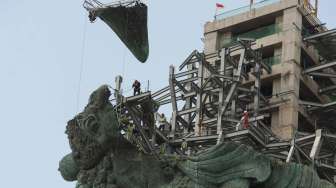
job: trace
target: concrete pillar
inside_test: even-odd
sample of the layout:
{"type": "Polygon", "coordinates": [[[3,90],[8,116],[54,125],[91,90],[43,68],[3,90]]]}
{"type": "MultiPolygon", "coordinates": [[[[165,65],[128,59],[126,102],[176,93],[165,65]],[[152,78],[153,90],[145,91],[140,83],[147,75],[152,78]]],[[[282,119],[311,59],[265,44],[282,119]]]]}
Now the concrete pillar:
{"type": "Polygon", "coordinates": [[[281,16],[277,16],[275,22],[278,27],[279,25],[279,29],[283,29],[283,15],[279,15],[281,16]]]}
{"type": "Polygon", "coordinates": [[[276,46],[274,49],[274,62],[275,60],[274,64],[276,64],[281,63],[282,59],[282,46],[276,46]]]}
{"type": "Polygon", "coordinates": [[[284,10],[283,19],[283,23],[282,27],[284,39],[282,45],[282,62],[281,64],[284,70],[281,74],[280,84],[281,86],[281,93],[287,93],[282,97],[290,100],[279,107],[278,118],[279,119],[278,123],[275,122],[277,117],[276,113],[274,113],[274,117],[272,120],[272,129],[277,136],[285,140],[291,140],[293,137],[298,127],[298,105],[300,82],[300,76],[301,72],[300,70],[301,42],[302,40],[300,28],[302,27],[302,16],[299,12],[296,7],[284,10]]]}
{"type": "Polygon", "coordinates": [[[204,39],[204,53],[206,54],[215,53],[218,47],[218,32],[213,32],[209,33],[206,33],[204,37],[205,41],[204,39]]]}
{"type": "Polygon", "coordinates": [[[220,49],[222,48],[226,45],[232,42],[232,33],[230,32],[222,32],[217,35],[219,35],[218,38],[219,41],[217,45],[218,45],[218,48],[216,49],[220,49]]]}
{"type": "MultiPolygon", "coordinates": [[[[272,116],[271,123],[272,131],[274,132],[278,132],[277,128],[279,127],[279,111],[272,111],[272,116]]],[[[274,79],[273,82],[272,98],[277,98],[279,94],[281,91],[281,80],[279,77],[278,79],[274,79]]]]}
{"type": "Polygon", "coordinates": [[[273,98],[277,98],[281,91],[281,78],[278,78],[273,80],[273,85],[272,94],[273,98]]]}

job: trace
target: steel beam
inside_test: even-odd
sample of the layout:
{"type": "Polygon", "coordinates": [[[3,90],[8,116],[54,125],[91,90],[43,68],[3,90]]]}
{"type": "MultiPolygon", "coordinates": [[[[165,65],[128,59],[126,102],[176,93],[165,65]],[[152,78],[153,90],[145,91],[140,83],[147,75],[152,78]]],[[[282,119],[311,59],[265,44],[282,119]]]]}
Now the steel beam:
{"type": "Polygon", "coordinates": [[[277,142],[279,143],[274,143],[268,144],[267,143],[266,148],[270,148],[268,149],[273,148],[284,147],[288,147],[292,145],[288,142],[277,142]]]}
{"type": "Polygon", "coordinates": [[[300,100],[299,103],[301,105],[303,105],[313,107],[323,107],[323,104],[319,103],[312,102],[308,101],[304,101],[300,100]]]}
{"type": "MultiPolygon", "coordinates": [[[[221,83],[223,83],[219,92],[218,110],[217,125],[217,134],[223,134],[222,131],[222,120],[223,116],[221,115],[225,112],[222,112],[224,103],[224,93],[225,87],[224,82],[221,83]]],[[[221,50],[220,55],[221,59],[220,70],[219,72],[225,75],[226,57],[226,50],[225,48],[221,50]]]]}
{"type": "Polygon", "coordinates": [[[197,50],[194,50],[186,59],[179,67],[180,72],[185,66],[186,66],[191,63],[192,63],[191,60],[195,57],[198,52],[197,50]]]}
{"type": "Polygon", "coordinates": [[[197,108],[189,108],[191,109],[181,110],[183,111],[178,111],[178,113],[176,113],[180,116],[192,113],[197,111],[197,108]]]}
{"type": "Polygon", "coordinates": [[[157,135],[159,135],[164,141],[168,143],[169,141],[169,140],[162,132],[157,129],[155,129],[157,135]]]}
{"type": "MultiPolygon", "coordinates": [[[[201,132],[201,129],[203,117],[203,112],[202,105],[203,93],[202,89],[200,89],[200,90],[197,94],[197,96],[196,109],[197,107],[196,116],[195,131],[195,135],[199,136],[201,132]]],[[[203,84],[204,64],[202,61],[200,64],[199,62],[198,75],[198,81],[197,85],[199,88],[202,88],[203,84]]]]}
{"type": "Polygon", "coordinates": [[[177,87],[182,91],[183,95],[189,91],[178,81],[174,79],[174,82],[177,87]]]}
{"type": "Polygon", "coordinates": [[[304,42],[305,41],[309,42],[310,40],[314,40],[319,38],[322,37],[334,34],[336,34],[336,29],[331,29],[333,30],[330,30],[320,33],[304,38],[304,42]]]}
{"type": "Polygon", "coordinates": [[[150,151],[151,153],[153,150],[153,148],[148,138],[143,130],[143,129],[141,125],[141,120],[138,119],[139,116],[136,115],[136,113],[131,106],[128,106],[127,108],[136,127],[139,131],[141,136],[145,142],[145,143],[150,151]]]}
{"type": "Polygon", "coordinates": [[[332,78],[336,78],[336,74],[325,73],[317,72],[313,72],[308,74],[311,76],[322,77],[332,78]]]}
{"type": "Polygon", "coordinates": [[[265,140],[263,135],[261,135],[255,127],[251,127],[249,131],[249,132],[252,137],[253,138],[260,144],[264,147],[266,146],[265,142],[263,141],[265,140]]]}
{"type": "Polygon", "coordinates": [[[334,62],[332,62],[328,63],[315,66],[311,68],[305,69],[303,72],[303,74],[307,74],[321,70],[335,66],[336,66],[336,61],[334,62]]]}
{"type": "Polygon", "coordinates": [[[199,79],[196,77],[191,77],[193,78],[189,78],[182,80],[180,80],[179,83],[182,84],[193,82],[199,79]]]}
{"type": "Polygon", "coordinates": [[[175,78],[178,78],[186,76],[193,74],[199,73],[198,72],[198,70],[196,69],[192,69],[194,70],[189,70],[184,72],[178,73],[175,74],[175,78]]]}
{"type": "Polygon", "coordinates": [[[336,106],[336,101],[328,103],[321,105],[317,106],[313,106],[313,107],[307,110],[311,111],[322,110],[330,108],[336,106]]]}
{"type": "Polygon", "coordinates": [[[319,166],[325,168],[336,171],[336,166],[329,165],[324,163],[320,163],[319,166]]]}
{"type": "MultiPolygon", "coordinates": [[[[255,60],[259,61],[260,56],[256,50],[253,50],[251,47],[252,42],[251,44],[251,42],[241,41],[240,42],[243,47],[244,45],[244,47],[247,52],[247,54],[248,54],[255,60]]],[[[272,70],[270,66],[266,64],[261,61],[259,62],[262,68],[265,69],[268,74],[269,74],[273,71],[272,70]]]]}
{"type": "Polygon", "coordinates": [[[179,115],[178,114],[176,118],[178,118],[176,120],[181,123],[184,128],[187,128],[189,124],[188,123],[188,122],[184,120],[186,119],[184,119],[179,115]]]}
{"type": "Polygon", "coordinates": [[[286,163],[292,162],[291,161],[293,156],[295,152],[295,140],[292,140],[291,145],[291,147],[289,151],[287,156],[286,163]]]}
{"type": "MultiPolygon", "coordinates": [[[[169,97],[171,96],[170,90],[168,91],[170,92],[154,100],[156,101],[160,101],[164,100],[169,97]]],[[[175,89],[175,94],[181,91],[179,88],[177,89],[175,89]]]]}
{"type": "Polygon", "coordinates": [[[314,143],[309,156],[313,161],[316,159],[318,159],[319,153],[321,148],[322,142],[322,131],[323,130],[319,129],[316,131],[316,135],[314,143]]]}
{"type": "Polygon", "coordinates": [[[140,102],[141,99],[147,98],[151,98],[151,92],[147,92],[145,93],[144,93],[137,95],[129,97],[124,98],[124,99],[123,103],[136,102],[140,102]]]}
{"type": "Polygon", "coordinates": [[[315,138],[315,134],[311,134],[313,135],[309,135],[299,138],[296,139],[296,143],[299,144],[302,142],[306,142],[308,140],[313,140],[315,138]]]}
{"type": "Polygon", "coordinates": [[[153,98],[160,95],[165,92],[169,91],[170,87],[168,86],[166,87],[165,87],[159,90],[152,94],[152,96],[153,98]]]}
{"type": "Polygon", "coordinates": [[[170,93],[172,104],[172,116],[171,125],[172,123],[171,136],[174,137],[175,135],[176,123],[177,109],[176,94],[174,82],[175,78],[174,77],[174,70],[176,69],[171,64],[169,74],[169,79],[170,93]]]}
{"type": "Polygon", "coordinates": [[[302,148],[298,145],[295,143],[295,147],[307,160],[312,161],[309,155],[306,154],[304,150],[302,150],[302,148]]]}
{"type": "MultiPolygon", "coordinates": [[[[188,124],[186,128],[184,128],[184,133],[187,133],[190,129],[191,131],[191,114],[186,114],[188,115],[184,116],[184,119],[188,124]]],[[[187,109],[193,108],[192,107],[193,98],[191,97],[185,97],[185,93],[186,94],[184,91],[185,103],[186,110],[187,109]]],[[[199,71],[197,69],[193,69],[193,65],[188,65],[187,68],[188,72],[192,72],[192,71],[196,73],[199,71]]],[[[185,86],[188,91],[191,91],[192,87],[193,83],[192,85],[193,82],[186,84],[186,86],[185,86]]],[[[188,78],[190,78],[194,77],[194,73],[192,74],[188,74],[188,78]]]]}
{"type": "MultiPolygon", "coordinates": [[[[163,106],[161,105],[165,105],[170,103],[173,101],[170,99],[165,100],[157,101],[159,104],[159,105],[163,106]]],[[[176,98],[176,102],[177,101],[183,100],[182,96],[177,96],[176,98]]]]}

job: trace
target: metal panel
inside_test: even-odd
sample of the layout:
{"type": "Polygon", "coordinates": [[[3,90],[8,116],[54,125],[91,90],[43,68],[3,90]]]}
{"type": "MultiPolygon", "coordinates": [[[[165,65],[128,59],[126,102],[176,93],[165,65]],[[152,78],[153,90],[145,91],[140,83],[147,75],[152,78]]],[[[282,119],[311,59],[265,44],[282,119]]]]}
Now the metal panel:
{"type": "Polygon", "coordinates": [[[319,154],[322,142],[322,131],[323,130],[319,129],[316,131],[316,135],[314,143],[310,153],[309,157],[313,160],[317,159],[319,154]]]}

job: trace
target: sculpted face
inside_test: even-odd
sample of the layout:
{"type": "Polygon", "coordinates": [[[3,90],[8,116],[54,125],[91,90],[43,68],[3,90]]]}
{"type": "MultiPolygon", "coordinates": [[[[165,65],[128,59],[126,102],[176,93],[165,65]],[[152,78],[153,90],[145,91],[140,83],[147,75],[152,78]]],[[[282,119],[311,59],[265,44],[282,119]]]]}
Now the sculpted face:
{"type": "Polygon", "coordinates": [[[76,118],[68,122],[67,131],[68,136],[70,145],[72,150],[73,157],[77,164],[81,169],[85,169],[85,170],[93,168],[101,159],[102,158],[104,153],[103,146],[99,143],[94,135],[90,134],[90,132],[85,129],[82,129],[78,123],[77,119],[76,118]]]}
{"type": "Polygon", "coordinates": [[[112,148],[114,141],[119,135],[118,130],[118,121],[114,110],[112,104],[108,101],[111,94],[107,86],[100,86],[90,97],[89,104],[86,106],[84,111],[68,122],[67,128],[66,132],[68,135],[69,142],[72,150],[73,157],[79,168],[87,170],[92,168],[100,162],[108,150],[112,148]]]}

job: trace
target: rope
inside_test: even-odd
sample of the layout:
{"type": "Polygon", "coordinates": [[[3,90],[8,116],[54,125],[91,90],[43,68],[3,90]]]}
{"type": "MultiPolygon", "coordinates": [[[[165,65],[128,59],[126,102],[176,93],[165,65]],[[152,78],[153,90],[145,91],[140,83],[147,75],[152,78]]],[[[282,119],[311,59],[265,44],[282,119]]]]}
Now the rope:
{"type": "MultiPolygon", "coordinates": [[[[127,50],[125,46],[124,48],[123,57],[123,62],[122,73],[122,77],[124,80],[126,65],[126,56],[127,50]]],[[[126,13],[126,22],[124,30],[125,30],[125,39],[127,42],[128,30],[128,13],[126,13]]],[[[124,86],[122,87],[123,91],[125,89],[124,86]]]]}
{"type": "MultiPolygon", "coordinates": [[[[122,77],[124,80],[126,65],[126,54],[127,56],[126,51],[126,46],[124,49],[123,56],[123,60],[122,73],[122,77]]],[[[124,92],[125,87],[123,84],[122,89],[124,92]]]]}
{"type": "Polygon", "coordinates": [[[78,82],[77,99],[77,113],[79,110],[79,100],[81,87],[82,77],[83,70],[84,64],[84,58],[86,39],[87,30],[87,26],[86,15],[85,17],[83,27],[83,34],[82,43],[81,56],[80,63],[79,78],[78,82]]]}

